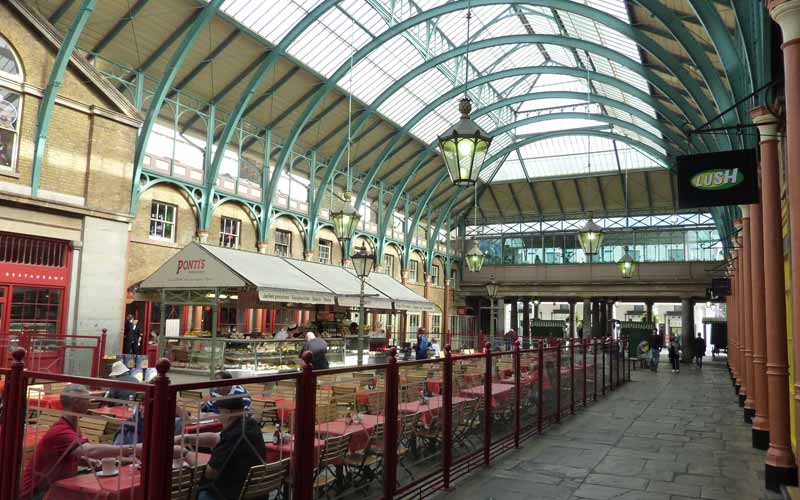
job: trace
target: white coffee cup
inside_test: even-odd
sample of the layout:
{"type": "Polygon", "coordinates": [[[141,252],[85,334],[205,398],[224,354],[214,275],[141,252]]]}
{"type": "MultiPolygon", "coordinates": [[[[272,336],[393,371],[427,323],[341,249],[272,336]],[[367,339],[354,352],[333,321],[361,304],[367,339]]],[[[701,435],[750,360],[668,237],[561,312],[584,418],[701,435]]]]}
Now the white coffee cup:
{"type": "Polygon", "coordinates": [[[101,458],[102,473],[105,475],[110,475],[118,473],[117,458],[101,458]]]}

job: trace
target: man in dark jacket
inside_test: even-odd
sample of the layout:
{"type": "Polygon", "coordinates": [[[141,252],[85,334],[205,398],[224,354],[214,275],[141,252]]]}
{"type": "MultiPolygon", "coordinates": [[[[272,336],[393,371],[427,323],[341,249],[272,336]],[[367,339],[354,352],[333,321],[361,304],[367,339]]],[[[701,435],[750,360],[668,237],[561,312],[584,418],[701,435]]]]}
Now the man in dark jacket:
{"type": "Polygon", "coordinates": [[[706,347],[706,342],[701,333],[697,333],[697,336],[694,341],[694,352],[696,365],[698,368],[702,368],[703,357],[705,353],[706,347]]]}
{"type": "Polygon", "coordinates": [[[327,348],[327,344],[322,338],[317,338],[315,334],[311,332],[306,332],[306,341],[301,352],[300,357],[306,351],[310,351],[312,354],[312,366],[315,370],[322,369],[329,369],[329,364],[326,356],[327,348]]]}

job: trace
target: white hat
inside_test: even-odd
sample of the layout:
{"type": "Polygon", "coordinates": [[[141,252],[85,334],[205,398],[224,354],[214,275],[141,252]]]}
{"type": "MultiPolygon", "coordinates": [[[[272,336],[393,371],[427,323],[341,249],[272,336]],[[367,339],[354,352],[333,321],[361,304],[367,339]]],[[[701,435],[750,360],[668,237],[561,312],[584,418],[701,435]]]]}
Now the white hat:
{"type": "Polygon", "coordinates": [[[110,376],[116,377],[124,374],[129,372],[129,368],[125,365],[123,361],[115,361],[112,365],[110,376]]]}

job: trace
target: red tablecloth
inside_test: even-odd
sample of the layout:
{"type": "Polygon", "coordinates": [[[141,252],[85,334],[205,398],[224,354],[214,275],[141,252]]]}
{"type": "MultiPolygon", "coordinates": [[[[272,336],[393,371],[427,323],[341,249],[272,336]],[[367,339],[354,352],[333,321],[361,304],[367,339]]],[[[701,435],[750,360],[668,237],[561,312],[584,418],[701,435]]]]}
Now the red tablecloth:
{"type": "Polygon", "coordinates": [[[463,376],[465,383],[470,384],[479,384],[483,374],[479,373],[464,373],[463,376]]]}
{"type": "Polygon", "coordinates": [[[102,407],[94,409],[89,410],[90,414],[98,415],[116,418],[121,419],[128,419],[132,415],[132,411],[131,407],[126,405],[120,406],[112,406],[102,407]]]}
{"type": "MultiPolygon", "coordinates": [[[[505,383],[491,383],[491,390],[492,399],[491,404],[493,409],[500,404],[506,402],[510,397],[512,392],[513,386],[505,383]]],[[[484,386],[477,386],[462,391],[462,396],[474,398],[483,396],[484,392],[484,386]]]]}
{"type": "Polygon", "coordinates": [[[362,414],[360,422],[347,425],[343,418],[317,425],[315,428],[317,434],[332,436],[339,436],[347,434],[352,434],[350,441],[349,448],[351,453],[363,450],[368,446],[370,434],[376,425],[383,422],[383,417],[366,414],[362,414]]]}
{"type": "Polygon", "coordinates": [[[427,389],[430,393],[435,394],[440,394],[443,386],[443,379],[428,379],[427,382],[427,389]]]}
{"type": "Polygon", "coordinates": [[[369,401],[370,396],[374,396],[375,395],[384,393],[384,391],[376,389],[374,390],[361,390],[357,391],[356,396],[356,400],[358,404],[367,405],[369,401]]]}
{"type": "MultiPolygon", "coordinates": [[[[290,458],[292,456],[294,445],[294,441],[290,441],[278,445],[270,442],[266,444],[266,460],[270,463],[279,461],[286,458],[290,458]]],[[[315,464],[319,459],[325,445],[325,441],[320,439],[315,439],[314,443],[315,453],[315,464]]]]}
{"type": "Polygon", "coordinates": [[[292,414],[296,408],[296,403],[294,400],[290,399],[281,398],[273,396],[252,396],[253,401],[271,402],[275,403],[275,405],[278,416],[282,423],[288,423],[292,414]]]}
{"type": "Polygon", "coordinates": [[[126,500],[135,498],[139,489],[140,479],[140,471],[131,465],[121,466],[118,475],[111,477],[99,477],[93,473],[81,474],[55,482],[48,490],[45,500],[84,500],[88,499],[95,500],[126,500]]]}
{"type": "MultiPolygon", "coordinates": [[[[437,416],[442,406],[443,400],[443,396],[436,396],[431,398],[424,404],[420,401],[415,401],[403,403],[399,405],[399,412],[405,414],[420,414],[420,418],[424,424],[429,424],[433,416],[437,416]]],[[[452,401],[453,405],[457,405],[472,400],[472,398],[465,397],[453,396],[452,401]]]]}
{"type": "Polygon", "coordinates": [[[28,407],[35,407],[60,410],[62,407],[60,400],[60,394],[44,394],[40,395],[30,395],[28,398],[28,407]]]}

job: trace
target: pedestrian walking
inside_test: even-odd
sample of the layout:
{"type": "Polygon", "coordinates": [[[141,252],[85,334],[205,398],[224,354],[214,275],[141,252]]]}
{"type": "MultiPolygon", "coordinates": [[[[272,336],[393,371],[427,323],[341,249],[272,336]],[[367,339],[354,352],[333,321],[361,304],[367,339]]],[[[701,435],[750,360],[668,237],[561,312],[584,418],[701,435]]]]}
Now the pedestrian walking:
{"type": "Polygon", "coordinates": [[[697,333],[697,336],[694,340],[694,347],[695,363],[698,368],[702,369],[703,357],[705,353],[706,349],[706,342],[701,333],[697,333]]]}
{"type": "Polygon", "coordinates": [[[680,345],[674,337],[670,339],[669,350],[669,357],[671,364],[673,373],[679,373],[680,367],[680,360],[681,350],[680,345]]]}
{"type": "Polygon", "coordinates": [[[651,335],[650,342],[650,369],[656,373],[660,359],[660,352],[663,346],[663,342],[660,336],[656,331],[651,335]]]}

